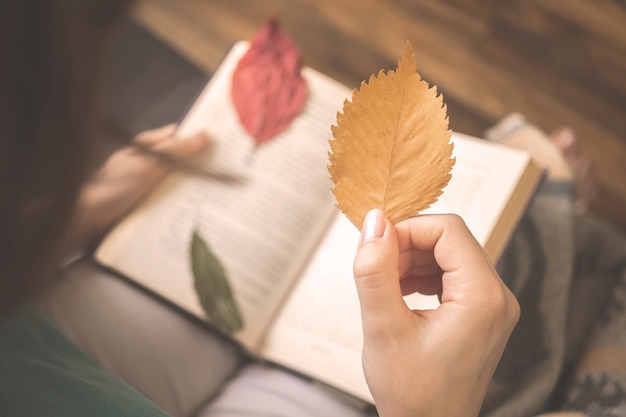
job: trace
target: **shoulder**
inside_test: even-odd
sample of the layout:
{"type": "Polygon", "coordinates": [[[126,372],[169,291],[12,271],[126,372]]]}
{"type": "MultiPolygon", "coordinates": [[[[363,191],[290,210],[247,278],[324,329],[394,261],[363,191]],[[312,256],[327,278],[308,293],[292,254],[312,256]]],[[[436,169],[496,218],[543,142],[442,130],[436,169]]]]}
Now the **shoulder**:
{"type": "Polygon", "coordinates": [[[0,322],[0,396],[0,415],[23,416],[65,416],[69,415],[112,416],[167,416],[164,412],[131,387],[102,369],[79,349],[44,316],[33,308],[26,308],[0,322]]]}

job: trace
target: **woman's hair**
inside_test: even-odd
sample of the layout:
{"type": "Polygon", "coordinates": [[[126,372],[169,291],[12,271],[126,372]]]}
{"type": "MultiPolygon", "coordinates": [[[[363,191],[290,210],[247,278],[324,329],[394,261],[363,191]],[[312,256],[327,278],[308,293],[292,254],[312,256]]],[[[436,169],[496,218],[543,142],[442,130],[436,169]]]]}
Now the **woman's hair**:
{"type": "Polygon", "coordinates": [[[64,231],[73,213],[80,185],[86,177],[95,121],[95,108],[99,75],[110,31],[129,6],[131,0],[2,0],[0,4],[0,315],[43,287],[58,258],[64,231]]]}

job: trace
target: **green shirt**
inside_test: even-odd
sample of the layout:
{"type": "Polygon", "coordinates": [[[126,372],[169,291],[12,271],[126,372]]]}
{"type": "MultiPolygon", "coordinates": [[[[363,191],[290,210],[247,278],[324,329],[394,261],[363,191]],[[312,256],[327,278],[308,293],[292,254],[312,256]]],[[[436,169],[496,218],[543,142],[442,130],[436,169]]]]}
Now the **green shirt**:
{"type": "Polygon", "coordinates": [[[51,322],[38,312],[32,309],[25,309],[19,313],[0,322],[0,415],[15,417],[65,417],[80,416],[101,417],[140,416],[165,417],[165,413],[138,392],[117,378],[109,374],[96,364],[66,338],[51,322]]]}

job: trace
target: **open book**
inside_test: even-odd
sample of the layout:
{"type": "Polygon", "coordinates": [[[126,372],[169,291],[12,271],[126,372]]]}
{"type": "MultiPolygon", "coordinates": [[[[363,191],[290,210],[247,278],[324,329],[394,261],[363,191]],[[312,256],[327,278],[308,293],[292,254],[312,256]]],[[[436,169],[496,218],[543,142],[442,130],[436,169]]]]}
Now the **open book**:
{"type": "MultiPolygon", "coordinates": [[[[180,123],[177,132],[181,137],[205,129],[214,144],[196,163],[222,175],[200,176],[182,172],[174,173],[136,210],[111,231],[95,252],[95,259],[101,264],[129,278],[189,313],[209,322],[195,292],[190,264],[189,247],[193,229],[198,228],[225,270],[244,322],[243,329],[230,335],[253,353],[339,389],[355,397],[372,402],[361,368],[362,337],[358,299],[352,280],[352,263],[360,232],[336,209],[327,170],[330,129],[343,103],[352,94],[350,89],[309,68],[302,70],[310,93],[305,108],[288,129],[271,141],[257,148],[241,126],[230,99],[231,74],[248,43],[236,43],[180,123]]],[[[525,153],[453,132],[455,164],[451,180],[440,199],[428,212],[455,212],[463,217],[471,230],[494,260],[498,258],[540,181],[542,172],[525,153]]],[[[405,298],[412,308],[436,308],[438,300],[417,294],[405,298]]]]}

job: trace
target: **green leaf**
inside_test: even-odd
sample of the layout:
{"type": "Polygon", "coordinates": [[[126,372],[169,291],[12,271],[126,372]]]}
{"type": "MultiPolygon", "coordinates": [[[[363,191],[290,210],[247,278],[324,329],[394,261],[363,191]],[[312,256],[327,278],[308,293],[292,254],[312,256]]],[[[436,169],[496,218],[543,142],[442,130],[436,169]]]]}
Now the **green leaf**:
{"type": "Polygon", "coordinates": [[[231,289],[224,269],[219,261],[209,249],[207,244],[196,227],[192,235],[190,246],[190,256],[191,266],[194,278],[194,285],[201,305],[212,323],[219,329],[227,333],[231,333],[242,329],[245,324],[231,289]]]}

